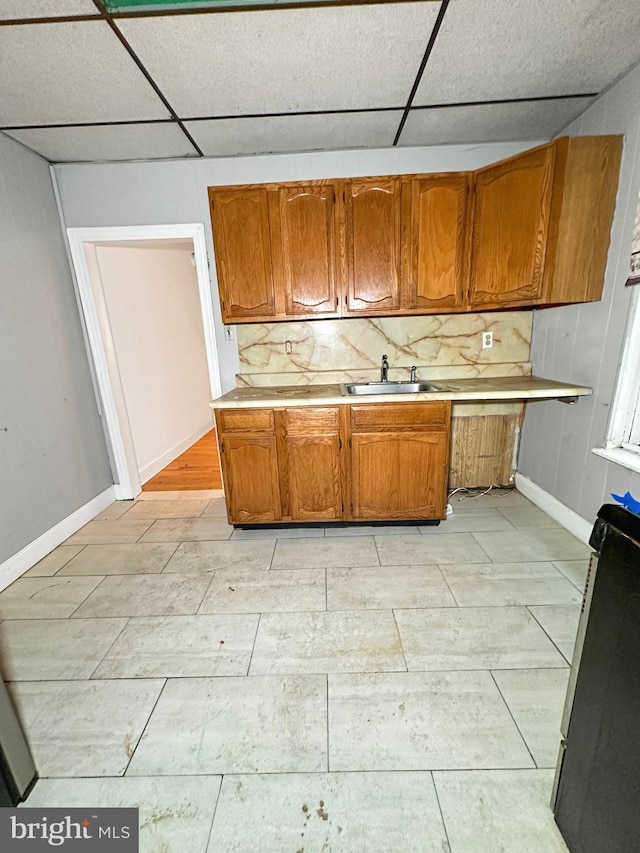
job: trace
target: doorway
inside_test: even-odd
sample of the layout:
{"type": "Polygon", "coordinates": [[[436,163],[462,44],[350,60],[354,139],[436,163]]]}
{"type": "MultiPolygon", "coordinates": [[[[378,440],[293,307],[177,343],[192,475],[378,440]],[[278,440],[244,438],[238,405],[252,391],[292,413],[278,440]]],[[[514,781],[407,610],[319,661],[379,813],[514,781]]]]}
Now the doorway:
{"type": "Polygon", "coordinates": [[[132,499],[144,491],[178,492],[221,488],[212,412],[207,403],[221,393],[221,388],[203,224],[114,228],[68,229],[70,248],[95,371],[95,378],[111,452],[117,499],[132,499]]]}

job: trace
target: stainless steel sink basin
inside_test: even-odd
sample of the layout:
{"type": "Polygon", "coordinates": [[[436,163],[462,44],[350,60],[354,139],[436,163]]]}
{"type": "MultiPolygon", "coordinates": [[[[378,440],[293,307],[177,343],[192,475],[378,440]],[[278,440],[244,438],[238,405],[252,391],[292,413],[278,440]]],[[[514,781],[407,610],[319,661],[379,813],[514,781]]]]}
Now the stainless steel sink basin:
{"type": "Polygon", "coordinates": [[[342,395],[363,395],[386,394],[410,394],[441,391],[440,388],[428,382],[378,382],[343,384],[340,385],[342,395]]]}

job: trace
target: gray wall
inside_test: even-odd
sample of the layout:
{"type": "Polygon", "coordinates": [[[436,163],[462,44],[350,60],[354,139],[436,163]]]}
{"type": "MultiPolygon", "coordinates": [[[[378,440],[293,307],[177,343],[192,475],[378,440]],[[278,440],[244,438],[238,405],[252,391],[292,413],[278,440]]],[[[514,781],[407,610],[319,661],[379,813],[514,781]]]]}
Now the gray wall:
{"type": "Polygon", "coordinates": [[[234,388],[239,367],[236,342],[224,342],[211,236],[207,186],[337,177],[465,170],[475,169],[536,145],[533,141],[521,143],[501,143],[333,152],[119,164],[59,165],[56,170],[66,227],[81,227],[197,223],[204,223],[211,266],[211,275],[217,344],[223,392],[234,388]]]}
{"type": "Polygon", "coordinates": [[[45,162],[0,133],[0,355],[0,564],[109,486],[112,481],[101,423],[97,409],[75,297],[48,166],[45,162]]]}
{"type": "Polygon", "coordinates": [[[525,420],[518,466],[519,471],[587,520],[592,521],[600,505],[610,500],[610,492],[623,493],[628,489],[640,498],[640,475],[591,453],[592,448],[604,445],[630,300],[630,291],[623,287],[629,272],[631,238],[640,182],[640,69],[639,65],[560,135],[624,134],[625,140],[619,187],[602,302],[538,311],[534,316],[531,360],[535,374],[555,379],[572,381],[594,387],[594,395],[572,408],[555,402],[529,404],[525,420]]]}

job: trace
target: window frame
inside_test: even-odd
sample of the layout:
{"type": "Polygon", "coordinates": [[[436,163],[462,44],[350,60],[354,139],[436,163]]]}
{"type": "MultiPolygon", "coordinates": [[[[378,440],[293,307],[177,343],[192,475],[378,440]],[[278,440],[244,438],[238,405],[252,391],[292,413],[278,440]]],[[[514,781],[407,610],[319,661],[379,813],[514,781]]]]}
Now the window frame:
{"type": "Polygon", "coordinates": [[[640,473],[640,301],[639,288],[634,287],[632,296],[619,369],[612,402],[612,409],[604,448],[593,448],[593,453],[636,471],[640,473]]]}

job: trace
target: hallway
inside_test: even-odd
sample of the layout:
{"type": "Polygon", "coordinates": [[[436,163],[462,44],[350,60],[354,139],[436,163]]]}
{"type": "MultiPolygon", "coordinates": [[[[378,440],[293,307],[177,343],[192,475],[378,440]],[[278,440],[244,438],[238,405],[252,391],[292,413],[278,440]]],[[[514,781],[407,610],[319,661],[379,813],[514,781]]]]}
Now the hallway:
{"type": "Polygon", "coordinates": [[[215,428],[205,435],[153,477],[142,485],[142,492],[165,491],[185,491],[222,489],[222,482],[215,428]]]}

